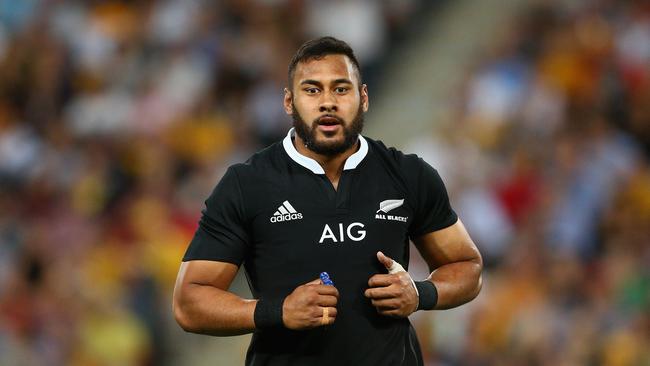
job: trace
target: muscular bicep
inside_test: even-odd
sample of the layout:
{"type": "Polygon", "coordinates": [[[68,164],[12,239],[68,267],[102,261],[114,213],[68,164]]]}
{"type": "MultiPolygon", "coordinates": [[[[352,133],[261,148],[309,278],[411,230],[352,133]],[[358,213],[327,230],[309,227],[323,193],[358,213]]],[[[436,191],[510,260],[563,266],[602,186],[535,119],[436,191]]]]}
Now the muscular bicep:
{"type": "Polygon", "coordinates": [[[211,286],[223,290],[227,290],[235,277],[239,267],[232,263],[206,260],[193,260],[191,261],[182,262],[177,277],[174,293],[174,297],[181,296],[183,292],[196,285],[203,286],[211,286]]]}
{"type": "Polygon", "coordinates": [[[482,260],[479,252],[459,218],[456,223],[443,229],[431,232],[423,235],[413,240],[416,247],[432,271],[441,266],[446,264],[465,261],[472,261],[482,265],[482,260]]]}

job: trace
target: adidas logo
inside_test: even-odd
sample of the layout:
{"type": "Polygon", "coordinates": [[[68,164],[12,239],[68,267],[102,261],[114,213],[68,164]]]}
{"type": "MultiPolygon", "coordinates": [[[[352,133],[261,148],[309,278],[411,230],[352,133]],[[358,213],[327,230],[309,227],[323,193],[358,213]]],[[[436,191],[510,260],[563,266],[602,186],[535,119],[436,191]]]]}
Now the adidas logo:
{"type": "Polygon", "coordinates": [[[295,210],[293,206],[286,200],[278,208],[270,219],[271,223],[295,220],[299,220],[303,218],[303,215],[295,210]]]}

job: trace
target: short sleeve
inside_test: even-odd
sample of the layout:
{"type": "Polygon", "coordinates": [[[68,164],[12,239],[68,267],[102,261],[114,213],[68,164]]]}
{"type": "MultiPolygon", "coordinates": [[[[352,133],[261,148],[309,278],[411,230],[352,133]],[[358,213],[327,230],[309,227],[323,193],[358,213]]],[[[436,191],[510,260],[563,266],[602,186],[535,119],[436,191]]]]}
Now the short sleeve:
{"type": "Polygon", "coordinates": [[[416,187],[416,207],[415,216],[411,225],[409,235],[412,240],[427,233],[443,229],[452,225],[458,220],[457,214],[452,210],[446,188],[437,171],[432,167],[421,159],[418,159],[420,164],[420,172],[418,176],[416,187]]]}
{"type": "Polygon", "coordinates": [[[231,166],[205,202],[205,207],[202,212],[202,216],[199,222],[199,226],[183,257],[183,261],[198,260],[207,260],[222,261],[240,265],[244,258],[249,241],[249,236],[247,232],[243,198],[236,171],[231,166]]]}

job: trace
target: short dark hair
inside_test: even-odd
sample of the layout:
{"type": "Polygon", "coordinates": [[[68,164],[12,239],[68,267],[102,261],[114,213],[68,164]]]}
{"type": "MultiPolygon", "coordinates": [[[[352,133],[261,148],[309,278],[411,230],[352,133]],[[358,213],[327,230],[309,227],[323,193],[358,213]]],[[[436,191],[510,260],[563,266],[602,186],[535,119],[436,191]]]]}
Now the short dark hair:
{"type": "Polygon", "coordinates": [[[299,48],[289,64],[288,73],[288,77],[289,89],[292,89],[295,70],[298,63],[314,59],[320,59],[327,55],[334,54],[341,54],[347,56],[356,68],[359,84],[361,84],[361,73],[359,63],[351,47],[345,42],[330,36],[326,36],[319,38],[310,40],[302,44],[299,48]]]}

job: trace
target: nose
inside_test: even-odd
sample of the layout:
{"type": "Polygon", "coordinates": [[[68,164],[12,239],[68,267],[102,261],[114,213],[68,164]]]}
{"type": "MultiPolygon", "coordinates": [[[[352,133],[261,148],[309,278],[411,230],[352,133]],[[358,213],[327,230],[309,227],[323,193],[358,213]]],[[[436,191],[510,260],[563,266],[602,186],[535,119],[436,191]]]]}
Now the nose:
{"type": "Polygon", "coordinates": [[[335,97],[331,95],[328,93],[324,93],[323,97],[321,98],[321,102],[319,108],[319,110],[321,113],[325,112],[329,113],[336,112],[338,109],[335,97]]]}
{"type": "Polygon", "coordinates": [[[319,107],[319,111],[322,112],[332,113],[337,111],[337,106],[332,104],[333,105],[325,104],[324,104],[319,107]]]}

